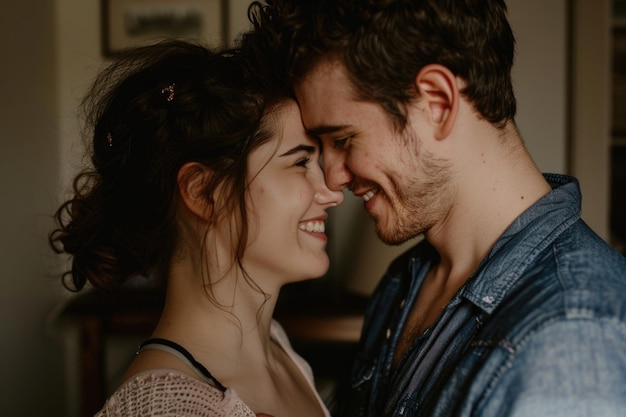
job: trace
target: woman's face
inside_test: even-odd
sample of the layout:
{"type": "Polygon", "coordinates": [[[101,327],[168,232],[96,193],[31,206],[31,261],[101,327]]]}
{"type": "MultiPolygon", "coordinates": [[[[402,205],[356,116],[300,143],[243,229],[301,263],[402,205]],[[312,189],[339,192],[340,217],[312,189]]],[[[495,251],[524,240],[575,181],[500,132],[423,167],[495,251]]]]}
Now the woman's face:
{"type": "Polygon", "coordinates": [[[325,223],[328,208],[342,204],[343,192],[329,190],[325,184],[322,170],[319,164],[320,150],[317,142],[305,134],[297,104],[292,100],[274,113],[274,125],[276,136],[250,154],[249,161],[249,194],[247,198],[250,238],[243,260],[244,266],[253,279],[263,287],[259,279],[279,285],[290,282],[322,276],[328,270],[329,260],[326,251],[327,237],[325,233],[325,223]]]}

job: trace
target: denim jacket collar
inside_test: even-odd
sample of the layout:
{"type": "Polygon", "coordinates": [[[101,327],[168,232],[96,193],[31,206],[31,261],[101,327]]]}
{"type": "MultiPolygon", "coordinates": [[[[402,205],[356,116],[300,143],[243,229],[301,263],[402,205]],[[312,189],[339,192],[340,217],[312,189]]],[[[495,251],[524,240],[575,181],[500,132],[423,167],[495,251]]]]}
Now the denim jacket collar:
{"type": "Polygon", "coordinates": [[[534,204],[513,222],[496,243],[488,255],[482,262],[473,277],[465,286],[459,294],[490,315],[501,303],[512,287],[523,284],[524,273],[537,255],[554,241],[563,231],[580,218],[581,212],[581,197],[578,181],[572,177],[554,174],[543,174],[553,190],[534,204]],[[493,261],[496,257],[507,262],[493,261]]]}

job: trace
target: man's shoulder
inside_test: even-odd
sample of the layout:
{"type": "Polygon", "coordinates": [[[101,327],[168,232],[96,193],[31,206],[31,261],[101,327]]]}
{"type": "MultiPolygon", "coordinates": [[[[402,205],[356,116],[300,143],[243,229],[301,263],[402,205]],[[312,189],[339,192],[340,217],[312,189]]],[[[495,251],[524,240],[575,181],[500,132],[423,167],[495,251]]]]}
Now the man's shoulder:
{"type": "Polygon", "coordinates": [[[626,258],[617,252],[588,228],[583,222],[579,221],[565,231],[548,246],[542,249],[538,256],[525,258],[529,262],[522,262],[514,280],[507,277],[507,273],[512,273],[510,268],[498,268],[499,274],[489,274],[489,279],[492,286],[504,291],[498,306],[490,315],[490,321],[495,324],[491,331],[504,337],[517,339],[532,329],[536,329],[549,322],[575,320],[583,316],[591,320],[608,318],[626,321],[626,258]],[[508,324],[502,327],[503,322],[508,324]]]}
{"type": "Polygon", "coordinates": [[[602,256],[603,259],[614,259],[624,263],[625,259],[624,256],[618,252],[589,227],[582,219],[580,219],[559,236],[558,243],[561,246],[568,252],[575,253],[586,253],[595,256],[602,256]]]}
{"type": "Polygon", "coordinates": [[[598,236],[581,220],[566,231],[552,245],[552,254],[559,279],[565,290],[607,291],[622,290],[621,296],[626,299],[626,258],[598,236]]]}

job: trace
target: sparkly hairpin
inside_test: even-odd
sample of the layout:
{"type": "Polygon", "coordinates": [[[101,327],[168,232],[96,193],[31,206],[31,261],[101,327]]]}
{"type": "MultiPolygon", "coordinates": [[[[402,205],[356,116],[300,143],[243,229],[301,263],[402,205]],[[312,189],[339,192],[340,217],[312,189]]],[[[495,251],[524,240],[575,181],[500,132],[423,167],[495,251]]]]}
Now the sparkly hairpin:
{"type": "Polygon", "coordinates": [[[173,100],[174,96],[174,91],[175,93],[174,86],[175,88],[175,83],[173,83],[163,88],[161,91],[162,94],[169,93],[166,99],[169,102],[173,100]]]}
{"type": "Polygon", "coordinates": [[[113,146],[113,140],[112,136],[110,132],[108,132],[106,137],[107,139],[108,146],[111,147],[113,146]]]}

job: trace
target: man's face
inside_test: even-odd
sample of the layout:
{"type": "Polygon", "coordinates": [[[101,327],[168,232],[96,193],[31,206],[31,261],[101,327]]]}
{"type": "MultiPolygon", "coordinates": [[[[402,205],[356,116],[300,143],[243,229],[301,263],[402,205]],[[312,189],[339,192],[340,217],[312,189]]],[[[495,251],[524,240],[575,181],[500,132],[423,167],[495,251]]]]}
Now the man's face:
{"type": "Polygon", "coordinates": [[[427,231],[443,217],[448,209],[440,197],[449,183],[449,169],[447,161],[433,158],[421,141],[420,135],[429,133],[418,129],[421,112],[418,105],[411,106],[408,126],[400,133],[378,103],[355,100],[344,66],[336,61],[326,61],[317,65],[296,88],[296,96],[302,112],[303,123],[308,132],[321,140],[325,178],[330,189],[337,190],[349,188],[355,196],[363,197],[365,209],[376,224],[376,229],[380,239],[389,244],[399,244],[427,231]]]}

